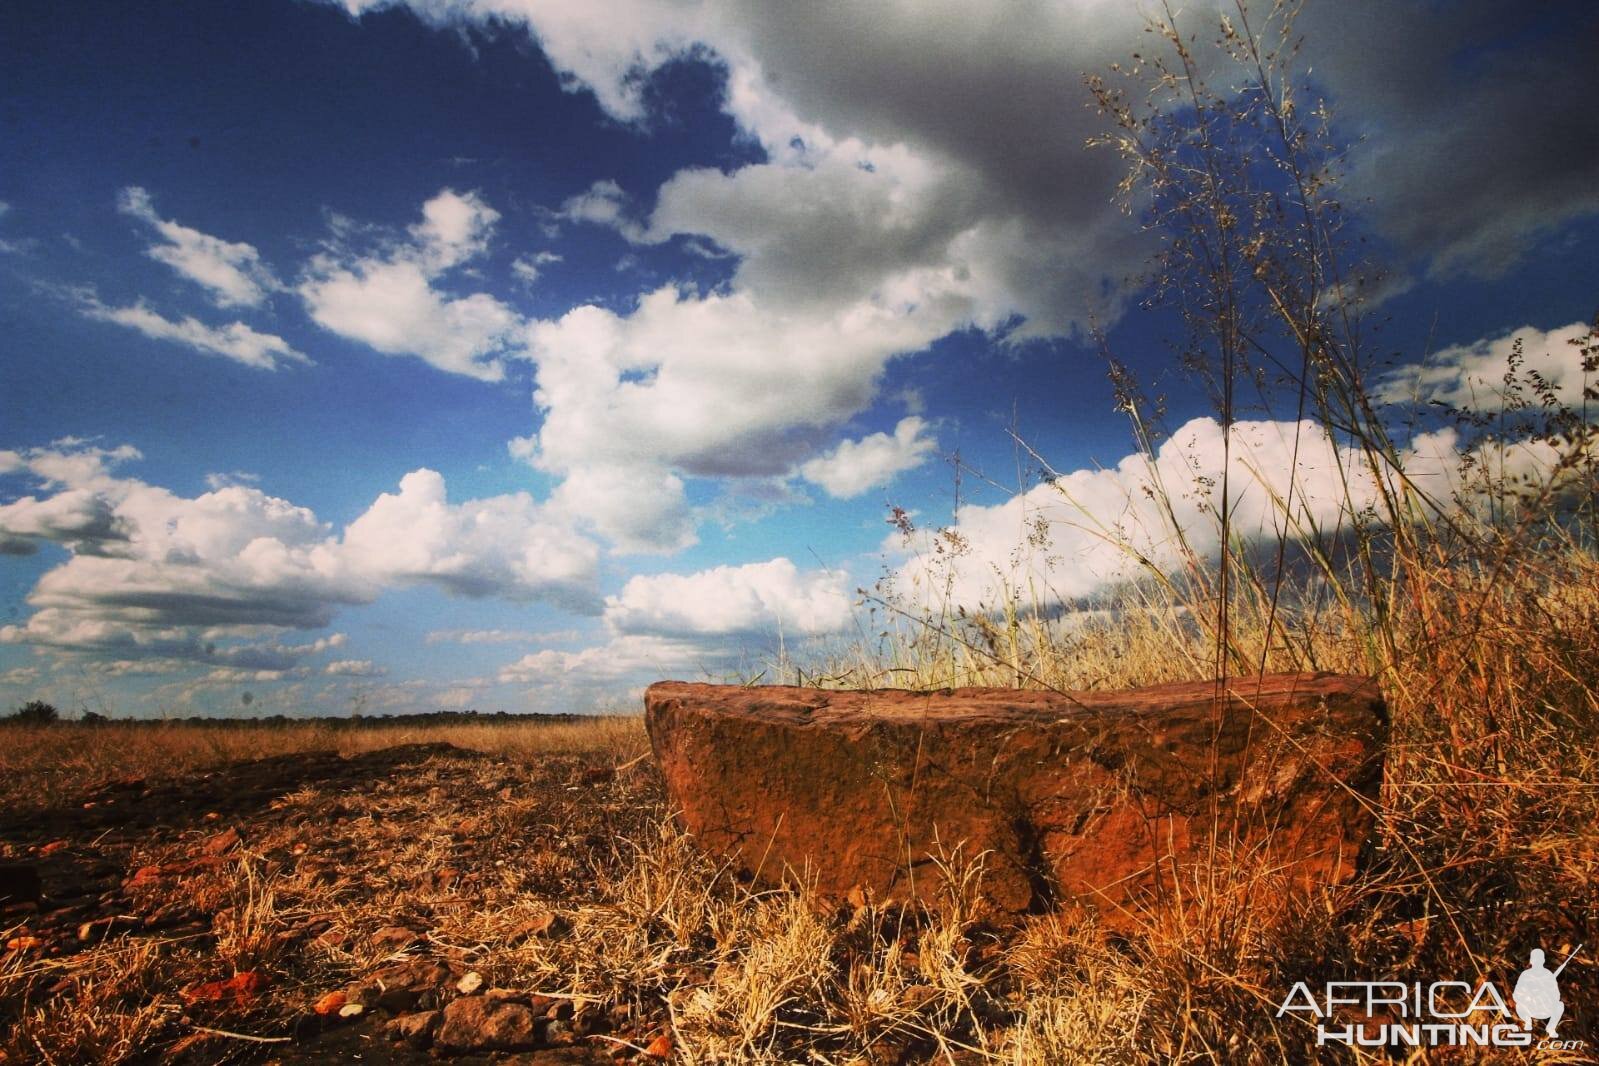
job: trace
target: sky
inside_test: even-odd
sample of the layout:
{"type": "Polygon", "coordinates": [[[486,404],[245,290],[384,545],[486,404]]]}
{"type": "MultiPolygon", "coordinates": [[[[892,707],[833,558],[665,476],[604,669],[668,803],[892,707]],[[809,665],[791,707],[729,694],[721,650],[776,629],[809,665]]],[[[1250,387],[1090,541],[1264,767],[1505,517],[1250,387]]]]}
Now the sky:
{"type": "MultiPolygon", "coordinates": [[[[997,581],[1034,578],[1055,602],[1093,594],[1122,572],[1102,542],[1057,515],[1049,553],[1019,552],[1063,485],[1096,516],[1127,515],[1145,475],[1090,330],[1173,403],[1160,463],[1188,472],[1218,463],[1220,426],[1171,365],[1172,321],[1142,308],[1136,281],[1153,243],[1112,200],[1120,163],[1084,142],[1102,129],[1082,80],[1148,45],[1137,5],[1101,0],[766,4],[715,0],[201,0],[152,4],[2,0],[0,107],[0,708],[33,699],[120,716],[630,710],[654,678],[752,678],[776,657],[849,641],[865,626],[858,588],[927,577],[888,519],[900,506],[925,530],[954,522],[971,548],[951,593],[965,605],[990,602],[997,581]],[[1063,478],[1041,486],[1019,436],[1063,478]]],[[[1392,268],[1379,342],[1393,355],[1380,390],[1397,412],[1496,381],[1517,338],[1534,364],[1576,389],[1567,342],[1594,316],[1599,260],[1599,72],[1590,59],[1599,13],[1591,3],[1311,1],[1301,19],[1308,76],[1336,113],[1357,227],[1392,268]]],[[[1283,421],[1268,413],[1236,430],[1259,471],[1287,467],[1283,421]]],[[[1453,437],[1433,429],[1404,443],[1442,478],[1459,464],[1453,437]]],[[[1199,0],[1181,14],[1199,29],[1218,8],[1199,0]]]]}

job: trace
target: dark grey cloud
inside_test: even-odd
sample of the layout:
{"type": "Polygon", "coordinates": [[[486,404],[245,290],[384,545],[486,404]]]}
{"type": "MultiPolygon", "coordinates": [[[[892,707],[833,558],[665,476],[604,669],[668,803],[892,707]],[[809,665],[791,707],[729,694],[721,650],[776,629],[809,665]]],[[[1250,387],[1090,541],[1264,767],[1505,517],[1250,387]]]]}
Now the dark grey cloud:
{"type": "Polygon", "coordinates": [[[1588,2],[1522,3],[1480,0],[1449,4],[1395,3],[1388,0],[1326,0],[1308,5],[1304,19],[1314,76],[1328,85],[1340,127],[1365,139],[1351,154],[1351,201],[1369,197],[1378,229],[1432,273],[1497,276],[1512,268],[1535,240],[1599,210],[1599,123],[1593,116],[1599,93],[1599,65],[1592,54],[1599,39],[1599,6],[1588,2]]]}

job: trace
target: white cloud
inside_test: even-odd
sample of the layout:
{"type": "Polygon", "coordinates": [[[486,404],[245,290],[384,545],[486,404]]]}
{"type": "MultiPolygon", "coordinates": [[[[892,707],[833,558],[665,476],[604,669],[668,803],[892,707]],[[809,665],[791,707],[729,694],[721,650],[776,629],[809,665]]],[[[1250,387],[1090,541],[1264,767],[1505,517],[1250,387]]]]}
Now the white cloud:
{"type": "Polygon", "coordinates": [[[448,503],[443,476],[424,468],[402,477],[398,493],[383,495],[346,529],[340,549],[349,566],[387,582],[432,583],[460,596],[550,601],[576,611],[593,611],[596,606],[592,586],[599,552],[592,542],[578,535],[525,492],[454,504],[448,503]]]}
{"type": "MultiPolygon", "coordinates": [[[[123,539],[125,535],[110,503],[97,493],[86,489],[70,489],[42,499],[31,495],[0,505],[0,527],[8,536],[28,545],[34,540],[46,540],[73,545],[123,539]]],[[[30,553],[18,549],[15,554],[30,553]]]]}
{"type": "Polygon", "coordinates": [[[205,477],[205,482],[210,489],[219,489],[234,485],[249,485],[258,483],[260,479],[259,475],[244,471],[231,471],[227,472],[210,472],[205,477]]]}
{"type": "Polygon", "coordinates": [[[41,576],[26,600],[34,611],[23,624],[0,627],[0,641],[132,659],[172,658],[254,669],[286,669],[298,659],[339,643],[294,646],[235,643],[286,630],[325,628],[342,607],[372,602],[385,588],[430,583],[454,595],[552,601],[575,610],[599,610],[593,579],[598,550],[522,493],[451,504],[439,474],[423,469],[403,477],[398,493],[383,495],[339,536],[310,511],[249,486],[230,485],[189,498],[114,472],[112,467],[137,455],[131,448],[108,450],[69,440],[49,448],[0,453],[0,472],[29,475],[47,491],[0,506],[0,540],[60,542],[72,555],[41,576]]]}
{"type": "Polygon", "coordinates": [[[324,666],[323,673],[329,676],[366,677],[378,677],[387,675],[387,670],[377,666],[369,660],[352,660],[333,660],[324,666]]]}
{"type": "Polygon", "coordinates": [[[524,286],[532,287],[541,276],[543,267],[555,263],[561,262],[563,257],[558,254],[550,252],[540,252],[530,255],[518,256],[511,264],[512,273],[524,286]]]}
{"type": "Polygon", "coordinates": [[[503,359],[520,355],[522,317],[486,292],[453,298],[434,287],[441,274],[485,252],[499,215],[476,195],[444,190],[423,205],[423,221],[409,229],[411,239],[363,256],[338,247],[311,259],[297,290],[313,319],[324,328],[388,355],[414,355],[440,369],[486,381],[503,379],[503,359]]]}
{"type": "Polygon", "coordinates": [[[503,684],[560,685],[591,689],[645,676],[658,677],[697,671],[708,659],[707,651],[696,643],[643,635],[622,637],[577,651],[545,650],[529,654],[499,669],[498,680],[503,684]]]}
{"type": "Polygon", "coordinates": [[[550,504],[593,526],[622,551],[643,553],[672,552],[696,543],[693,516],[685,498],[683,480],[658,466],[644,463],[636,466],[584,462],[567,470],[567,476],[552,495],[550,504]]]}
{"type": "Polygon", "coordinates": [[[604,179],[595,182],[584,192],[568,199],[561,205],[560,216],[568,220],[602,226],[613,229],[630,241],[638,242],[645,237],[645,229],[634,216],[634,209],[629,197],[614,180],[604,179]]]}
{"type": "Polygon", "coordinates": [[[308,364],[312,361],[277,335],[261,333],[242,322],[234,322],[220,328],[209,326],[189,315],[177,320],[168,319],[141,303],[123,307],[107,306],[91,295],[84,295],[80,302],[80,313],[87,317],[131,328],[150,338],[178,343],[200,352],[224,357],[256,369],[277,370],[289,361],[308,364]]]}
{"type": "Polygon", "coordinates": [[[663,574],[631,577],[618,595],[607,598],[604,619],[614,633],[685,639],[758,635],[804,637],[835,633],[847,627],[853,618],[846,574],[826,569],[803,574],[790,559],[776,558],[767,562],[736,566],[720,566],[690,574],[663,574]]]}
{"type": "Polygon", "coordinates": [[[495,629],[481,630],[469,629],[431,630],[426,637],[427,644],[456,643],[465,645],[552,642],[575,640],[579,635],[576,630],[568,630],[547,632],[495,629]]]}
{"type": "Polygon", "coordinates": [[[800,466],[802,476],[826,490],[831,496],[847,499],[886,484],[899,474],[921,465],[936,449],[937,441],[922,434],[928,427],[924,419],[913,415],[900,420],[892,435],[880,432],[857,440],[846,440],[827,453],[800,466]]]}
{"type": "Polygon", "coordinates": [[[765,306],[747,290],[692,298],[668,287],[644,296],[635,312],[625,317],[592,305],[531,327],[530,346],[537,366],[535,400],[545,417],[537,435],[512,447],[540,469],[566,477],[555,500],[587,519],[625,550],[672,550],[693,541],[692,525],[679,476],[770,476],[790,473],[796,461],[817,450],[831,429],[870,403],[879,374],[894,354],[929,342],[946,330],[953,318],[937,299],[907,307],[890,295],[823,312],[765,306]]]}
{"type": "Polygon", "coordinates": [[[460,194],[447,188],[423,204],[423,222],[411,227],[410,231],[421,251],[423,262],[431,274],[439,273],[486,252],[495,226],[501,216],[474,192],[460,194]]]}
{"type": "Polygon", "coordinates": [[[1501,336],[1446,348],[1421,364],[1400,367],[1384,377],[1376,391],[1377,398],[1388,403],[1441,403],[1462,409],[1497,411],[1506,398],[1505,375],[1510,372],[1512,355],[1520,348],[1520,364],[1516,374],[1522,398],[1537,404],[1539,400],[1527,387],[1527,374],[1536,372],[1565,405],[1581,407],[1584,388],[1595,384],[1585,379],[1582,362],[1575,343],[1588,335],[1589,326],[1580,322],[1548,331],[1526,326],[1501,336]]]}
{"type": "MultiPolygon", "coordinates": [[[[1184,541],[1200,558],[1214,558],[1220,546],[1218,518],[1223,468],[1223,430],[1216,420],[1202,416],[1181,426],[1161,445],[1152,462],[1135,453],[1110,467],[1072,471],[994,506],[961,506],[950,531],[918,531],[907,546],[896,533],[885,542],[885,550],[908,555],[893,579],[897,592],[974,610],[995,608],[1013,595],[1045,605],[1073,601],[1155,570],[1171,574],[1182,566],[1184,541]],[[1170,515],[1158,501],[1170,500],[1170,515]]],[[[1340,527],[1350,514],[1378,504],[1378,484],[1364,457],[1336,443],[1314,422],[1246,421],[1234,423],[1228,479],[1233,496],[1229,517],[1233,535],[1243,541],[1303,536],[1340,527]],[[1293,500],[1291,519],[1283,514],[1282,501],[1293,500]]],[[[1523,442],[1504,449],[1468,447],[1453,428],[1416,435],[1398,457],[1408,480],[1438,507],[1475,506],[1485,485],[1503,475],[1537,478],[1553,469],[1555,450],[1542,442],[1523,442]]],[[[1385,472],[1390,493],[1399,490],[1394,474],[1385,472]]]]}
{"type": "Polygon", "coordinates": [[[553,705],[612,705],[634,701],[646,683],[666,677],[727,679],[758,674],[778,647],[836,635],[848,627],[853,618],[848,579],[842,572],[826,570],[802,572],[786,557],[761,563],[717,567],[693,573],[634,576],[618,594],[607,598],[603,616],[609,639],[577,650],[546,649],[527,654],[498,670],[499,683],[531,686],[527,695],[553,705]]]}
{"type": "Polygon", "coordinates": [[[164,242],[150,247],[146,254],[207,289],[218,307],[257,307],[264,302],[268,293],[282,287],[255,248],[247,243],[226,241],[158,216],[148,191],[132,185],[122,190],[118,203],[120,211],[152,227],[164,242]]]}

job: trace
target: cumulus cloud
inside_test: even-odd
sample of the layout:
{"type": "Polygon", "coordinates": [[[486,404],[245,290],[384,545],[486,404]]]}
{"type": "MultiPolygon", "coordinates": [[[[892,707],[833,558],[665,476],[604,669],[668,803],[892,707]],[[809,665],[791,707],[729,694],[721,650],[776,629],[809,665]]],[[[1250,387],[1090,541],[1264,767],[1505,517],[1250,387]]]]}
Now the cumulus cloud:
{"type": "Polygon", "coordinates": [[[628,240],[637,242],[643,239],[645,230],[634,216],[634,209],[628,196],[614,180],[604,179],[593,183],[587,190],[566,200],[561,207],[560,216],[570,221],[592,224],[614,229],[628,240]]]}
{"type": "Polygon", "coordinates": [[[566,478],[555,498],[626,550],[671,550],[693,542],[693,526],[680,475],[707,477],[783,475],[824,443],[831,428],[871,403],[878,377],[893,354],[934,340],[949,324],[937,302],[915,306],[867,300],[826,313],[802,313],[765,305],[747,290],[692,298],[669,286],[644,296],[630,316],[587,305],[530,329],[530,346],[536,363],[535,402],[545,415],[537,434],[515,450],[539,468],[566,478]]]}
{"type": "Polygon", "coordinates": [[[592,587],[597,561],[598,549],[523,492],[451,505],[442,475],[424,468],[402,477],[397,494],[384,494],[346,529],[341,546],[344,559],[355,570],[376,575],[385,582],[432,583],[456,595],[549,601],[578,612],[597,610],[592,587]]]}
{"type": "Polygon", "coordinates": [[[561,255],[547,251],[528,255],[518,256],[511,264],[512,273],[524,286],[532,287],[542,275],[543,267],[563,261],[561,255]]]}
{"type": "Polygon", "coordinates": [[[369,660],[351,660],[333,660],[324,666],[323,673],[329,676],[362,677],[378,677],[387,675],[387,670],[377,666],[369,660]]]}
{"type": "Polygon", "coordinates": [[[430,583],[453,595],[551,601],[575,610],[599,610],[593,586],[597,549],[521,493],[451,504],[440,474],[422,469],[403,477],[398,492],[382,496],[339,535],[312,512],[250,486],[228,485],[190,498],[118,473],[114,467],[138,455],[131,448],[107,449],[71,440],[46,448],[0,453],[0,471],[36,480],[43,491],[0,506],[0,539],[62,543],[71,557],[42,575],[26,599],[33,611],[24,623],[0,628],[0,641],[129,659],[172,659],[208,662],[246,669],[283,669],[332,645],[237,644],[279,631],[326,628],[341,608],[371,602],[386,588],[430,583]]]}
{"type": "Polygon", "coordinates": [[[262,260],[256,248],[247,243],[226,241],[159,216],[149,193],[141,187],[131,186],[122,190],[118,202],[119,210],[152,228],[162,241],[146,250],[150,257],[165,264],[182,276],[204,287],[218,307],[256,307],[264,302],[268,293],[282,287],[270,269],[262,260]]]}
{"type": "Polygon", "coordinates": [[[827,453],[803,464],[800,469],[802,476],[826,490],[832,496],[845,499],[857,497],[870,489],[885,485],[899,474],[921,465],[936,449],[937,441],[923,433],[929,428],[923,418],[910,416],[900,420],[892,434],[879,432],[857,440],[846,440],[827,453]]]}
{"type": "Polygon", "coordinates": [[[312,318],[324,328],[386,354],[416,356],[440,369],[489,382],[504,378],[504,358],[519,355],[522,319],[514,310],[487,293],[451,297],[436,286],[442,275],[486,251],[499,215],[476,195],[445,189],[422,206],[423,221],[409,228],[409,238],[363,255],[338,246],[311,259],[297,290],[312,318]]]}
{"type": "Polygon", "coordinates": [[[608,639],[577,650],[544,649],[523,656],[498,670],[499,683],[531,686],[529,697],[585,705],[633,699],[647,682],[665,677],[708,677],[720,679],[755,673],[778,645],[828,637],[847,629],[853,618],[847,575],[833,570],[801,571],[790,559],[778,558],[763,563],[716,567],[694,573],[635,576],[605,602],[603,618],[608,639]]]}
{"type": "Polygon", "coordinates": [[[720,653],[709,654],[700,644],[645,635],[623,637],[576,651],[547,649],[527,655],[501,668],[496,676],[500,683],[540,686],[552,685],[594,689],[647,676],[668,676],[698,669],[712,659],[720,659],[720,653]]]}
{"type": "MultiPolygon", "coordinates": [[[[559,499],[624,550],[672,550],[694,539],[682,478],[787,475],[826,448],[837,428],[871,404],[887,362],[972,324],[1017,339],[1075,330],[1092,314],[1115,317],[1114,282],[1136,263],[1136,241],[1123,221],[1104,209],[1116,162],[1080,151],[1091,121],[1080,109],[1052,105],[1081,91],[1073,55],[1090,55],[1119,28],[1136,37],[1137,15],[1113,6],[1094,12],[1050,8],[1030,21],[953,8],[930,20],[919,13],[802,5],[779,15],[727,4],[532,5],[515,0],[443,4],[419,0],[412,7],[437,23],[472,17],[526,25],[559,70],[623,121],[638,120],[649,75],[671,60],[707,47],[728,70],[727,109],[767,151],[768,161],[730,172],[690,168],[666,182],[647,218],[614,182],[600,182],[562,205],[561,216],[611,227],[640,244],[681,240],[730,252],[738,262],[729,288],[701,294],[668,286],[643,296],[627,314],[587,306],[529,329],[543,423],[522,450],[539,468],[566,480],[559,499]],[[597,491],[626,479],[629,493],[597,491]]],[[[379,5],[350,2],[352,14],[379,5]]]]}
{"type": "Polygon", "coordinates": [[[426,637],[427,644],[456,643],[465,645],[551,642],[576,639],[578,635],[576,631],[539,632],[523,630],[489,629],[451,629],[430,631],[426,637]]]}
{"type": "MultiPolygon", "coordinates": [[[[767,158],[732,170],[688,168],[667,180],[646,217],[615,183],[601,182],[563,205],[564,216],[610,226],[634,242],[721,248],[738,260],[729,287],[705,294],[658,289],[625,315],[587,307],[531,328],[544,424],[523,450],[553,475],[597,481],[587,468],[649,470],[651,508],[674,519],[652,546],[667,549],[687,541],[665,477],[788,473],[826,448],[828,435],[868,405],[889,359],[917,352],[950,331],[972,325],[1013,341],[1076,332],[1091,318],[1113,323],[1127,298],[1118,283],[1142,262],[1144,240],[1107,205],[1121,168],[1113,153],[1083,150],[1101,122],[1083,102],[1081,77],[1146,46],[1139,7],[1096,0],[1018,7],[991,2],[886,7],[836,2],[777,5],[730,0],[545,3],[528,0],[408,0],[402,4],[439,26],[469,21],[526,28],[573,90],[587,90],[616,119],[646,122],[649,78],[674,59],[711,57],[726,72],[725,109],[767,158]]],[[[1585,112],[1596,68],[1582,57],[1580,33],[1551,42],[1533,12],[1472,0],[1441,23],[1430,10],[1362,1],[1310,10],[1310,66],[1369,139],[1352,161],[1356,191],[1376,200],[1389,236],[1436,271],[1499,271],[1530,238],[1599,207],[1599,151],[1584,149],[1599,133],[1585,112]],[[1493,151],[1472,142],[1485,127],[1497,130],[1493,151]]],[[[1195,30],[1231,4],[1204,2],[1181,16],[1195,30]]],[[[353,15],[402,0],[341,0],[353,15]]],[[[617,514],[587,516],[610,536],[617,514]]],[[[574,507],[600,498],[574,486],[574,507]]],[[[624,544],[641,546],[637,531],[617,531],[624,544]]]]}
{"type": "Polygon", "coordinates": [[[672,573],[631,577],[619,594],[606,599],[604,619],[615,634],[647,635],[671,638],[732,637],[750,635],[816,636],[838,632],[848,625],[852,616],[846,575],[826,569],[804,574],[786,557],[740,566],[720,566],[686,575],[672,573]]]}
{"type": "Polygon", "coordinates": [[[142,303],[121,307],[108,306],[92,295],[83,295],[80,301],[80,313],[89,318],[112,323],[133,329],[149,338],[177,343],[200,352],[224,357],[256,369],[277,370],[289,361],[308,364],[312,361],[278,335],[259,332],[239,321],[220,327],[212,327],[189,315],[177,320],[167,318],[142,303]]]}
{"type": "Polygon", "coordinates": [[[441,272],[486,252],[494,229],[501,216],[475,193],[460,194],[450,189],[445,189],[422,205],[423,221],[411,227],[410,232],[417,242],[423,262],[431,273],[441,272]]]}
{"type": "MultiPolygon", "coordinates": [[[[70,489],[41,499],[30,495],[0,506],[0,525],[8,536],[23,544],[36,540],[60,542],[86,549],[106,541],[127,539],[125,531],[109,502],[92,490],[70,489]]],[[[17,554],[28,553],[18,549],[17,554]]]]}
{"type": "MultiPolygon", "coordinates": [[[[1182,565],[1185,545],[1202,558],[1215,556],[1220,546],[1218,513],[1225,454],[1223,428],[1214,418],[1201,417],[1182,425],[1160,446],[1152,461],[1133,453],[1113,466],[1069,472],[995,506],[961,506],[948,530],[917,532],[907,545],[895,534],[884,547],[907,556],[893,576],[897,591],[921,597],[948,598],[951,606],[990,610],[1016,594],[1049,604],[1075,601],[1153,571],[1173,573],[1182,565]]],[[[1308,421],[1238,421],[1233,427],[1228,481],[1232,488],[1230,520],[1233,535],[1243,541],[1305,537],[1340,527],[1351,512],[1378,505],[1380,486],[1364,457],[1335,442],[1318,424],[1308,421]]],[[[1554,447],[1530,440],[1501,449],[1472,447],[1452,428],[1417,434],[1398,456],[1407,482],[1439,507],[1472,506],[1484,487],[1506,477],[1536,479],[1554,469],[1554,447]]],[[[1398,475],[1384,472],[1389,493],[1399,490],[1398,475]]]]}
{"type": "Polygon", "coordinates": [[[1527,326],[1500,336],[1449,347],[1436,353],[1424,363],[1398,368],[1384,377],[1376,391],[1377,398],[1388,403],[1440,403],[1461,409],[1498,410],[1507,397],[1505,378],[1511,371],[1512,357],[1519,352],[1519,368],[1516,372],[1523,398],[1536,401],[1527,391],[1526,376],[1534,373],[1548,385],[1559,400],[1573,407],[1582,405],[1584,387],[1593,387],[1593,382],[1586,379],[1576,345],[1588,335],[1589,327],[1581,322],[1547,331],[1527,326]]]}

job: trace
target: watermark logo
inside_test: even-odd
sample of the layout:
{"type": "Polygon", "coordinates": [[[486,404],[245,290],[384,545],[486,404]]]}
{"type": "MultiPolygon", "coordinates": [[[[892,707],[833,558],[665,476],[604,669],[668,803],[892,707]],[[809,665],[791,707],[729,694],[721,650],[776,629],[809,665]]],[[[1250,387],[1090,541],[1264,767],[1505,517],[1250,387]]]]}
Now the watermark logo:
{"type": "Polygon", "coordinates": [[[1552,971],[1546,967],[1544,950],[1533,948],[1507,999],[1492,980],[1473,984],[1452,979],[1429,982],[1357,981],[1328,982],[1317,991],[1304,982],[1296,982],[1277,1009],[1277,1017],[1297,1016],[1316,1025],[1318,1046],[1334,1044],[1367,1047],[1485,1046],[1572,1050],[1583,1048],[1585,1041],[1559,1038],[1558,1026],[1568,1012],[1560,994],[1559,977],[1584,946],[1580,944],[1552,971]],[[1543,1035],[1533,1032],[1535,1023],[1543,1023],[1543,1035]]]}
{"type": "Polygon", "coordinates": [[[1518,978],[1512,993],[1517,1016],[1522,1020],[1524,1028],[1531,1029],[1534,1020],[1547,1019],[1546,1033],[1549,1038],[1557,1038],[1557,1026],[1565,1011],[1558,987],[1558,977],[1575,953],[1569,956],[1553,974],[1544,966],[1545,956],[1542,949],[1533,949],[1530,954],[1528,967],[1518,978]]]}

